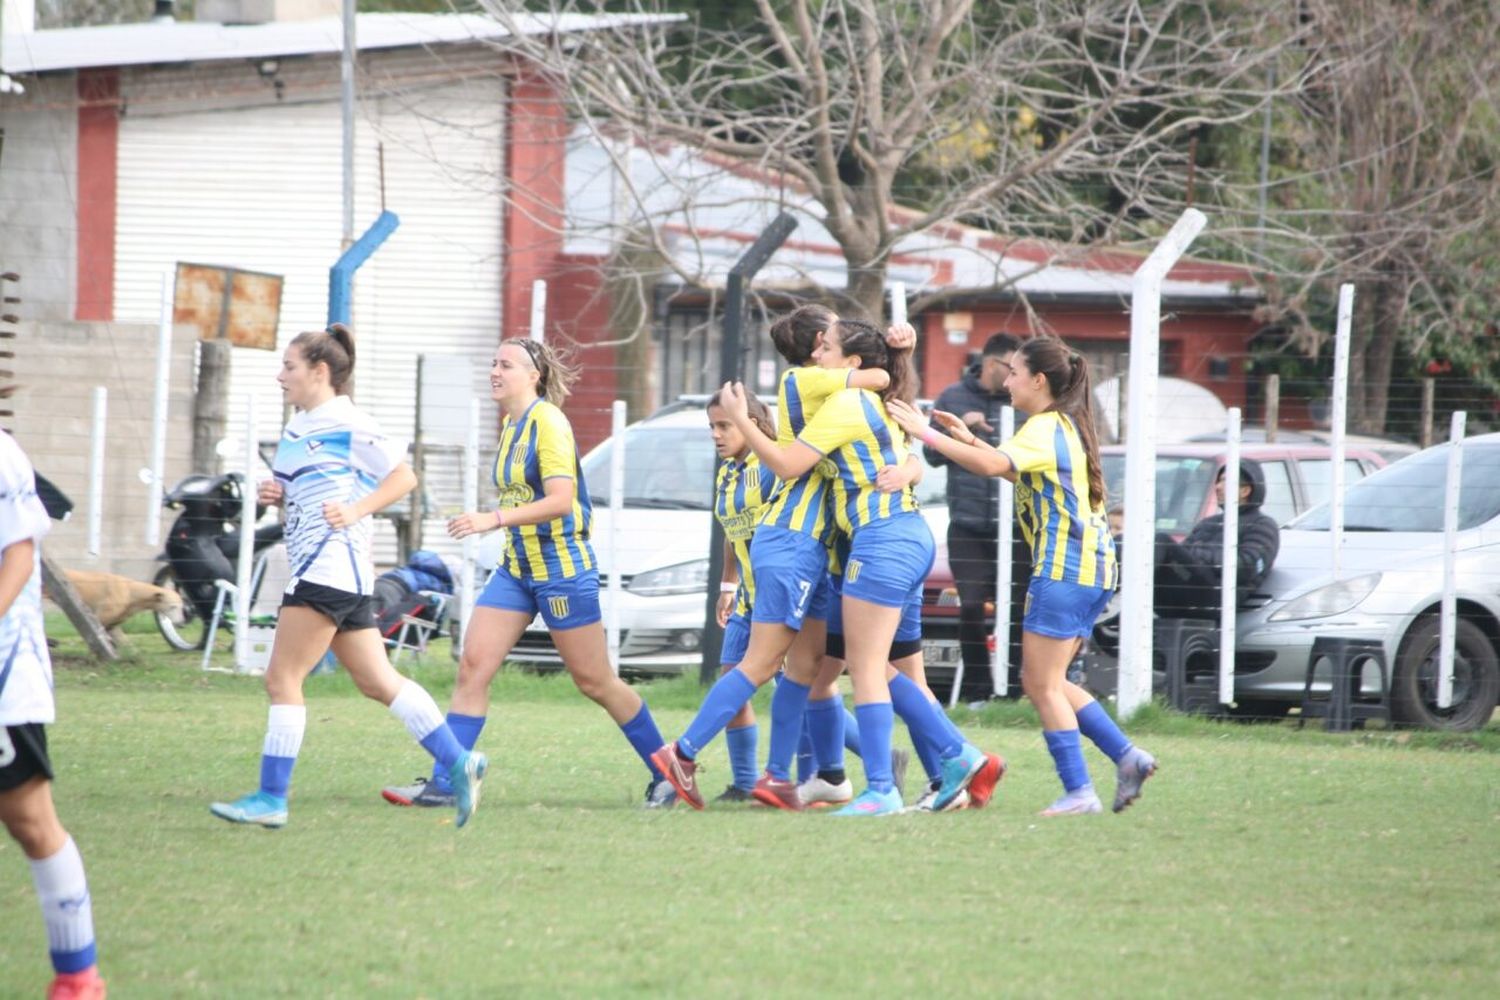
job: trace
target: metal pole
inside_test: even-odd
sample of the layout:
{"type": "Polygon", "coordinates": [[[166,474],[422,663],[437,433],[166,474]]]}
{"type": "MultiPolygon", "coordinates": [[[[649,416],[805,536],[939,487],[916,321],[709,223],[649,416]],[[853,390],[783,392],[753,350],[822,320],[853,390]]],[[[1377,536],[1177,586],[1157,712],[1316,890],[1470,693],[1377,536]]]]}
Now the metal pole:
{"type": "Polygon", "coordinates": [[[101,551],[103,501],[103,483],[105,463],[105,444],[107,425],[107,409],[108,389],[103,386],[96,386],[92,392],[92,426],[89,471],[89,510],[87,551],[90,556],[97,557],[101,551]]]}
{"type": "Polygon", "coordinates": [[[1280,384],[1279,374],[1273,373],[1267,377],[1265,389],[1266,394],[1264,428],[1266,443],[1275,443],[1279,424],[1280,384]]]}
{"type": "Polygon", "coordinates": [[[1330,536],[1332,577],[1337,581],[1341,574],[1341,554],[1344,530],[1343,492],[1345,476],[1346,433],[1349,359],[1353,301],[1355,288],[1350,282],[1340,286],[1337,316],[1331,416],[1332,445],[1330,491],[1330,536]]]}
{"type": "Polygon", "coordinates": [[[170,357],[173,320],[173,271],[167,270],[162,273],[160,303],[159,326],[152,423],[150,483],[145,538],[146,547],[154,548],[160,541],[160,517],[164,492],[165,456],[170,375],[170,357]]]}
{"type": "MultiPolygon", "coordinates": [[[[479,505],[478,471],[480,430],[480,400],[471,398],[468,430],[465,442],[462,474],[463,510],[476,511],[479,505]]],[[[472,535],[464,538],[461,577],[461,601],[459,609],[459,654],[467,637],[467,627],[476,603],[476,557],[478,538],[472,535]]]]}
{"type": "Polygon", "coordinates": [[[1456,574],[1458,531],[1463,458],[1463,443],[1466,427],[1466,411],[1458,411],[1452,414],[1444,507],[1443,583],[1440,614],[1440,644],[1439,667],[1436,701],[1439,709],[1451,708],[1456,636],[1456,574]]]}
{"type": "Polygon", "coordinates": [[[343,0],[342,20],[341,88],[342,164],[342,249],[347,249],[352,245],[354,228],[354,135],[356,32],[356,0],[343,0]]]}
{"type": "Polygon", "coordinates": [[[905,286],[903,282],[892,282],[890,288],[890,313],[892,325],[904,324],[908,322],[905,286]]]}
{"type": "Polygon", "coordinates": [[[1221,590],[1219,658],[1219,702],[1230,705],[1234,699],[1234,656],[1236,637],[1239,496],[1240,478],[1241,410],[1236,406],[1228,410],[1226,431],[1227,453],[1224,471],[1223,538],[1221,590]]]}
{"type": "Polygon", "coordinates": [[[610,458],[610,528],[607,546],[610,567],[607,586],[608,610],[606,625],[607,646],[611,665],[617,676],[619,672],[620,638],[620,625],[622,594],[618,541],[624,512],[626,462],[626,425],[627,405],[624,400],[614,400],[611,409],[612,424],[611,431],[612,448],[610,458]]]}
{"type": "Polygon", "coordinates": [[[529,332],[530,340],[537,343],[543,342],[545,331],[545,320],[547,300],[547,285],[546,280],[533,280],[529,332]]]}
{"type": "Polygon", "coordinates": [[[1158,384],[1161,287],[1167,272],[1208,221],[1201,211],[1188,208],[1132,278],[1128,421],[1125,500],[1125,535],[1117,711],[1125,719],[1150,701],[1152,683],[1154,526],[1156,518],[1155,476],[1157,389],[1158,384]]]}
{"type": "Polygon", "coordinates": [[[257,398],[253,392],[247,400],[244,431],[245,439],[244,475],[236,581],[236,592],[234,596],[234,659],[236,672],[246,671],[249,648],[249,619],[252,600],[251,588],[253,571],[256,506],[255,462],[257,458],[256,437],[257,398]]]}
{"type": "MultiPolygon", "coordinates": [[[[1003,479],[999,482],[998,515],[996,598],[994,642],[995,652],[992,658],[992,690],[997,697],[1007,697],[1008,689],[1011,619],[1011,596],[1013,572],[1014,485],[1003,479]]],[[[1001,407],[1000,422],[1000,438],[1004,442],[1014,435],[1015,411],[1011,405],[1001,407]]]]}

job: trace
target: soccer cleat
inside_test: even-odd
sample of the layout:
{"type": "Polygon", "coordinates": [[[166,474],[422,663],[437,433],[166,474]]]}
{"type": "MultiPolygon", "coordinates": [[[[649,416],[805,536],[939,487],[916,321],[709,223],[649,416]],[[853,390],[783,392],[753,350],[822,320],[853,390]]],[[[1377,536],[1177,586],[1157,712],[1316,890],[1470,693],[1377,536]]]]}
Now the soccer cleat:
{"type": "Polygon", "coordinates": [[[797,794],[804,807],[819,807],[841,806],[850,802],[853,797],[852,783],[847,777],[840,783],[834,784],[816,775],[797,787],[797,794]]]}
{"type": "Polygon", "coordinates": [[[390,786],[382,790],[382,796],[386,801],[398,806],[430,808],[453,808],[456,804],[456,798],[451,789],[442,787],[438,782],[427,777],[420,777],[412,785],[390,786]]]}
{"type": "Polygon", "coordinates": [[[761,804],[789,811],[802,811],[805,807],[797,786],[793,781],[778,779],[766,772],[758,779],[752,792],[753,799],[761,804]]]}
{"type": "Polygon", "coordinates": [[[908,751],[898,748],[892,748],[891,755],[891,767],[894,788],[899,792],[903,792],[905,779],[911,756],[908,751]]]}
{"type": "Polygon", "coordinates": [[[666,744],[651,754],[650,760],[671,784],[681,799],[697,810],[705,809],[705,802],[696,782],[697,762],[679,757],[676,742],[666,744]]]}
{"type": "Polygon", "coordinates": [[[867,788],[854,800],[832,814],[836,816],[870,816],[893,815],[903,811],[903,803],[900,793],[894,789],[888,792],[880,792],[867,788]]]}
{"type": "Polygon", "coordinates": [[[753,799],[752,793],[735,785],[731,784],[713,801],[717,804],[731,804],[749,802],[753,799]]]}
{"type": "Polygon", "coordinates": [[[480,801],[482,783],[487,770],[487,756],[479,751],[465,751],[451,766],[449,774],[456,811],[456,827],[461,828],[467,823],[477,809],[480,801]]]}
{"type": "Polygon", "coordinates": [[[973,808],[983,808],[990,801],[999,783],[1003,778],[1006,771],[1005,761],[998,754],[986,753],[984,764],[971,780],[967,789],[973,808]]]}
{"type": "MultiPolygon", "coordinates": [[[[906,812],[934,812],[933,804],[940,788],[940,782],[932,782],[915,804],[905,809],[906,812]]],[[[943,811],[948,812],[959,811],[970,806],[970,795],[967,789],[953,799],[943,811]]]]}
{"type": "Polygon", "coordinates": [[[1141,796],[1143,783],[1157,771],[1157,762],[1152,755],[1137,747],[1131,747],[1117,765],[1117,784],[1112,807],[1112,811],[1116,813],[1122,812],[1141,796]]]}
{"type": "Polygon", "coordinates": [[[58,973],[49,986],[46,996],[48,1000],[104,1000],[107,994],[105,981],[100,977],[96,966],[92,966],[87,969],[74,973],[58,973]]]}
{"type": "Polygon", "coordinates": [[[247,795],[232,803],[215,802],[210,805],[212,815],[233,823],[258,825],[270,829],[282,828],[288,820],[287,799],[258,791],[247,795]]]}
{"type": "Polygon", "coordinates": [[[972,780],[987,761],[986,755],[972,744],[964,743],[960,753],[942,761],[941,768],[942,783],[933,804],[933,811],[947,811],[947,807],[957,796],[960,791],[965,791],[972,780]]]}
{"type": "Polygon", "coordinates": [[[1044,817],[1053,817],[1102,813],[1102,804],[1091,784],[1065,794],[1039,814],[1044,817]]]}
{"type": "Polygon", "coordinates": [[[653,778],[647,786],[643,807],[647,809],[668,809],[675,805],[678,799],[677,793],[670,782],[662,778],[653,778]]]}

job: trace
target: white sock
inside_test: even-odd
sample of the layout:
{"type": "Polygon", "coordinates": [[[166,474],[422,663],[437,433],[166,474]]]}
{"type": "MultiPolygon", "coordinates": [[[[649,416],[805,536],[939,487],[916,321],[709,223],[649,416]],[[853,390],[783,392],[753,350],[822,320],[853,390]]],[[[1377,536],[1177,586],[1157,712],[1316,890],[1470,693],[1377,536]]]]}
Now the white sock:
{"type": "Polygon", "coordinates": [[[444,724],[444,717],[435,701],[425,689],[409,679],[403,681],[402,685],[389,707],[390,712],[403,723],[413,738],[420,742],[444,724]]]}
{"type": "Polygon", "coordinates": [[[306,726],[306,705],[282,705],[272,704],[269,708],[266,734],[263,745],[263,754],[267,756],[295,759],[299,754],[306,726]]]}
{"type": "Polygon", "coordinates": [[[29,861],[45,925],[54,969],[60,973],[80,972],[95,965],[95,943],[90,896],[81,855],[70,835],[61,849],[51,857],[29,861]]]}

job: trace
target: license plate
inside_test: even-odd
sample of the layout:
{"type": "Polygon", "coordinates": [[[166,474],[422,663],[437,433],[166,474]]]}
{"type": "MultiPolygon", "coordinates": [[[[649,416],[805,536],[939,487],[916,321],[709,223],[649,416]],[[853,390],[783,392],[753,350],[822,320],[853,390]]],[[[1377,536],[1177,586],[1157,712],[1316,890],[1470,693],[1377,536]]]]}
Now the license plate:
{"type": "Polygon", "coordinates": [[[923,641],[923,648],[924,664],[930,666],[942,666],[955,665],[961,661],[961,647],[958,641],[943,639],[928,639],[923,641]]]}

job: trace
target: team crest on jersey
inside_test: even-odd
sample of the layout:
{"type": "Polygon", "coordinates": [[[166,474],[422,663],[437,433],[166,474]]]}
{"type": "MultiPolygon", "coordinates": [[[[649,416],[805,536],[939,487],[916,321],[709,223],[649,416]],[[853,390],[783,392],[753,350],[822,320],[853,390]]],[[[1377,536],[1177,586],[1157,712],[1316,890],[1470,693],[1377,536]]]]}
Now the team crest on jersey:
{"type": "Polygon", "coordinates": [[[569,599],[565,596],[553,596],[548,598],[550,609],[554,617],[558,619],[564,619],[568,617],[569,613],[569,599]]]}
{"type": "Polygon", "coordinates": [[[838,470],[836,465],[831,459],[823,458],[815,465],[815,470],[817,474],[825,478],[833,479],[838,477],[838,470]]]}
{"type": "Polygon", "coordinates": [[[314,453],[320,450],[324,443],[321,439],[315,438],[307,439],[306,446],[309,453],[314,453]]]}
{"type": "Polygon", "coordinates": [[[850,560],[845,571],[845,578],[847,582],[852,583],[857,582],[862,566],[861,560],[850,560]]]}

